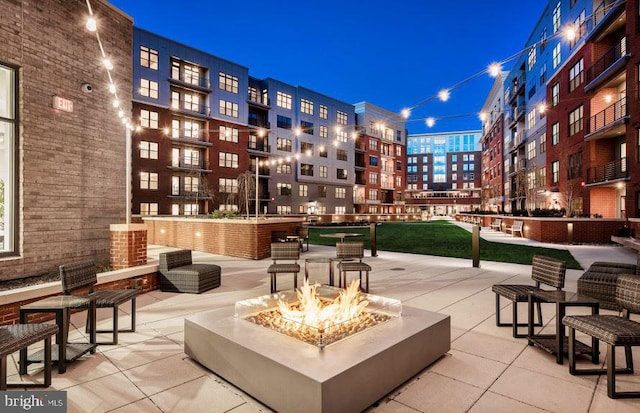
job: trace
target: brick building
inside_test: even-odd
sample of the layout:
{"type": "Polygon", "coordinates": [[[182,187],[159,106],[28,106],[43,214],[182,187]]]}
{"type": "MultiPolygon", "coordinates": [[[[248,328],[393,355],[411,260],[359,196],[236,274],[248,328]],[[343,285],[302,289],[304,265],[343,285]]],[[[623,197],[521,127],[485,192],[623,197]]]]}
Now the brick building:
{"type": "MultiPolygon", "coordinates": [[[[0,187],[2,191],[0,214],[0,280],[57,271],[58,265],[82,258],[92,258],[101,263],[109,262],[110,224],[123,223],[126,215],[125,128],[113,107],[108,78],[95,35],[85,27],[89,13],[86,1],[54,0],[34,1],[1,1],[0,7],[2,19],[0,59],[0,187]]],[[[130,112],[132,19],[102,0],[95,0],[91,2],[98,21],[98,30],[109,59],[114,63],[113,80],[117,86],[123,112],[130,112]]]]}

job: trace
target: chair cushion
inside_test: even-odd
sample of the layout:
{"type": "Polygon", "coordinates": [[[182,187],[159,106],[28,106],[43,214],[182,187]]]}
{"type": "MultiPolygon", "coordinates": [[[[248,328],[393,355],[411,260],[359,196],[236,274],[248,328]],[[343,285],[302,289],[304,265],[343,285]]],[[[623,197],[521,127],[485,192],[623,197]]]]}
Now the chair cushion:
{"type": "Polygon", "coordinates": [[[562,321],[565,326],[571,327],[578,331],[585,333],[609,344],[617,346],[622,345],[640,345],[640,323],[619,316],[609,315],[589,315],[579,316],[565,316],[562,321]]]}
{"type": "Polygon", "coordinates": [[[220,266],[213,264],[192,264],[174,268],[165,272],[166,274],[179,275],[193,276],[211,274],[220,274],[221,270],[220,266]]]}
{"type": "Polygon", "coordinates": [[[123,303],[131,300],[139,295],[139,290],[135,289],[127,289],[123,290],[97,290],[89,296],[94,299],[97,307],[111,307],[115,305],[119,305],[123,303]]]}
{"type": "Polygon", "coordinates": [[[371,266],[365,263],[359,262],[343,262],[338,264],[338,268],[342,271],[370,271],[372,270],[371,266]]]}
{"type": "Polygon", "coordinates": [[[35,323],[33,324],[21,324],[0,326],[0,357],[4,357],[50,336],[58,332],[58,326],[55,324],[35,323]]]}
{"type": "Polygon", "coordinates": [[[534,291],[541,291],[541,289],[537,287],[531,285],[515,284],[496,284],[491,287],[493,292],[510,300],[520,302],[527,301],[529,292],[534,291]]]}
{"type": "Polygon", "coordinates": [[[270,273],[299,273],[300,271],[300,266],[299,264],[289,263],[284,263],[280,264],[272,264],[268,267],[267,272],[270,273]]]}

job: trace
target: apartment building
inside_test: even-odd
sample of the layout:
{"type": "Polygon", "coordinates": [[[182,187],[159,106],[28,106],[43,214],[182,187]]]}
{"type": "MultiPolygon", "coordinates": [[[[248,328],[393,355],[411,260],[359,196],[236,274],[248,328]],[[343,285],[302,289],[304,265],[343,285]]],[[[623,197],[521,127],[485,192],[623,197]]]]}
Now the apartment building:
{"type": "Polygon", "coordinates": [[[505,205],[504,152],[503,148],[505,127],[504,122],[504,85],[508,72],[502,72],[497,75],[491,90],[483,106],[480,116],[483,127],[480,142],[482,153],[481,163],[482,171],[481,179],[482,191],[482,210],[500,213],[504,211],[505,205]]]}
{"type": "Polygon", "coordinates": [[[443,215],[480,208],[481,203],[482,175],[481,167],[482,155],[480,140],[483,132],[474,130],[453,132],[409,135],[407,139],[407,190],[405,198],[407,202],[407,212],[412,213],[421,212],[432,215],[443,215]]]}
{"type": "Polygon", "coordinates": [[[189,215],[204,214],[220,209],[239,209],[242,213],[261,214],[324,213],[344,214],[353,212],[353,197],[355,150],[353,135],[356,130],[354,106],[299,86],[294,86],[271,78],[259,79],[250,76],[248,68],[134,27],[133,66],[133,112],[137,127],[134,133],[133,180],[133,213],[142,215],[155,214],[189,215]]]}
{"type": "Polygon", "coordinates": [[[523,51],[515,61],[505,83],[505,124],[507,129],[504,137],[505,163],[504,169],[508,172],[505,177],[506,202],[505,211],[523,209],[543,208],[548,206],[546,149],[548,140],[546,115],[547,87],[548,81],[568,59],[584,42],[593,8],[592,0],[551,0],[532,31],[523,51]],[[569,38],[569,27],[573,36],[569,38]]]}
{"type": "Polygon", "coordinates": [[[359,102],[355,106],[358,133],[355,143],[355,167],[356,179],[353,191],[354,195],[355,213],[378,214],[397,214],[406,212],[404,196],[406,181],[406,147],[407,135],[405,127],[405,120],[402,116],[366,102],[359,102]]]}
{"type": "Polygon", "coordinates": [[[638,91],[640,67],[639,8],[638,2],[626,1],[598,1],[593,2],[593,13],[586,38],[586,43],[562,68],[550,81],[548,87],[550,110],[547,131],[551,137],[547,164],[550,174],[547,178],[551,196],[559,205],[572,213],[596,216],[625,218],[630,217],[640,217],[640,190],[637,185],[640,180],[639,148],[640,136],[640,97],[638,91]]]}

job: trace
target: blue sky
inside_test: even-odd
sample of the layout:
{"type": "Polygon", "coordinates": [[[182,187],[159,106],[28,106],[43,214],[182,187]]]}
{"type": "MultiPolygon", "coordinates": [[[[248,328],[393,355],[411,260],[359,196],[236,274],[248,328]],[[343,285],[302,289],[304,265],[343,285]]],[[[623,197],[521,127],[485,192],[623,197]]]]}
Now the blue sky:
{"type": "MultiPolygon", "coordinates": [[[[114,5],[132,17],[136,26],[248,67],[252,76],[260,78],[271,77],[291,84],[303,86],[349,103],[367,101],[398,113],[483,70],[494,61],[500,61],[521,51],[546,5],[547,0],[438,0],[325,0],[321,1],[289,0],[246,0],[240,1],[194,0],[185,2],[166,0],[109,0],[114,5]]],[[[452,131],[481,128],[478,114],[495,79],[485,75],[456,88],[447,103],[434,99],[414,110],[406,125],[410,133],[452,131]],[[428,128],[423,120],[429,116],[438,119],[432,128],[428,128]]]]}

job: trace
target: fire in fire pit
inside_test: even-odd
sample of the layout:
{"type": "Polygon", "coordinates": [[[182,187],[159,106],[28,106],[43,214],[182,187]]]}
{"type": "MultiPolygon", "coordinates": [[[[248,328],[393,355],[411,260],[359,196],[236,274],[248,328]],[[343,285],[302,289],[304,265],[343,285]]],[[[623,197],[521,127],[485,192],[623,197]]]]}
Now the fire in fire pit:
{"type": "Polygon", "coordinates": [[[359,282],[357,279],[345,290],[319,285],[309,285],[306,281],[298,291],[287,291],[277,294],[237,302],[235,308],[235,316],[285,334],[323,349],[327,345],[401,315],[402,308],[400,301],[359,292],[359,282]]]}

